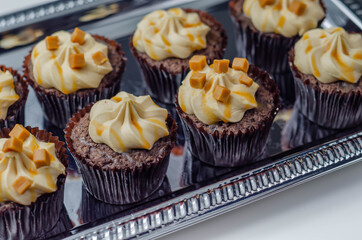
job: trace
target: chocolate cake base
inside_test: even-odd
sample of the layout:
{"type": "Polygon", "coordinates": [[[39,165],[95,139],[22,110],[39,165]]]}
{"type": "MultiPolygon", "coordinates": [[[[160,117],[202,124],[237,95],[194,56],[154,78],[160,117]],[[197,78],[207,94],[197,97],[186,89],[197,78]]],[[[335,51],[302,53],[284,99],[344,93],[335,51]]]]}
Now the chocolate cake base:
{"type": "Polygon", "coordinates": [[[92,106],[90,105],[82,109],[77,113],[73,117],[65,130],[65,136],[68,148],[73,156],[82,175],[84,183],[90,193],[96,198],[102,201],[113,204],[127,204],[139,201],[151,195],[162,183],[164,179],[168,165],[170,153],[176,141],[176,137],[177,127],[175,121],[168,116],[167,125],[170,134],[166,137],[162,138],[155,142],[151,150],[137,149],[129,151],[125,153],[117,153],[105,144],[94,143],[89,134],[88,129],[90,121],[89,117],[89,113],[92,106]]]}
{"type": "Polygon", "coordinates": [[[73,93],[65,94],[54,88],[45,88],[39,85],[34,78],[33,71],[33,66],[31,60],[31,52],[26,57],[23,64],[24,70],[24,76],[26,77],[27,81],[33,88],[41,105],[47,121],[60,128],[64,128],[66,124],[75,112],[87,105],[102,99],[110,98],[120,91],[121,78],[125,68],[125,64],[126,60],[120,44],[116,42],[97,35],[92,35],[97,41],[106,44],[108,48],[108,57],[113,69],[112,71],[105,75],[97,88],[93,89],[81,89],[73,93]]]}
{"type": "Polygon", "coordinates": [[[209,64],[211,64],[214,59],[219,59],[223,57],[227,43],[227,38],[225,30],[217,20],[209,14],[200,10],[190,9],[183,9],[189,13],[194,12],[198,14],[202,22],[210,27],[210,30],[206,37],[207,47],[203,49],[193,52],[193,54],[186,59],[181,59],[173,57],[158,61],[156,61],[151,58],[145,53],[138,52],[136,48],[133,45],[133,34],[130,38],[130,48],[142,71],[142,76],[146,84],[147,89],[151,96],[163,103],[173,103],[174,101],[176,92],[182,81],[189,71],[189,59],[194,55],[205,55],[209,64]]]}
{"type": "Polygon", "coordinates": [[[214,166],[230,167],[239,166],[255,161],[263,154],[271,125],[280,107],[279,91],[275,83],[267,72],[260,69],[250,64],[248,74],[259,86],[255,96],[258,103],[258,107],[247,111],[241,121],[233,123],[218,122],[214,124],[208,125],[202,122],[194,115],[188,114],[182,111],[176,98],[176,107],[181,120],[184,131],[186,141],[189,141],[193,155],[204,162],[214,166]]]}
{"type": "MultiPolygon", "coordinates": [[[[57,190],[52,193],[47,193],[42,195],[34,202],[27,206],[11,202],[0,203],[0,239],[29,239],[36,238],[53,228],[53,227],[58,221],[63,204],[64,186],[66,175],[59,175],[57,182],[57,190]]],[[[51,133],[48,133],[44,130],[40,130],[37,128],[26,127],[38,140],[46,142],[51,142],[55,143],[56,155],[65,167],[68,167],[68,162],[64,143],[58,140],[58,137],[54,137],[51,133]]],[[[9,128],[5,128],[0,131],[0,138],[8,138],[10,130],[9,128]]]]}
{"type": "Polygon", "coordinates": [[[305,74],[299,71],[297,67],[294,64],[294,48],[289,51],[289,64],[290,64],[296,86],[296,107],[310,120],[323,127],[339,129],[362,125],[362,77],[354,84],[347,83],[343,81],[338,81],[333,83],[325,84],[320,82],[311,74],[305,74]]]}

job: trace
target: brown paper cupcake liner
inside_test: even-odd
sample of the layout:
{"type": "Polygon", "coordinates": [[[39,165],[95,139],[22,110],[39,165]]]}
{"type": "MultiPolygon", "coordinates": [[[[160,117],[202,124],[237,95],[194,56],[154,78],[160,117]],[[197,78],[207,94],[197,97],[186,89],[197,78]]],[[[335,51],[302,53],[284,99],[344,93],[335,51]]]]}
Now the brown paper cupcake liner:
{"type": "MultiPolygon", "coordinates": [[[[134,35],[131,35],[129,44],[132,53],[136,59],[141,70],[142,76],[146,85],[146,88],[150,95],[158,100],[163,103],[173,104],[177,90],[183,80],[189,71],[189,67],[188,62],[189,58],[196,54],[203,54],[203,50],[196,51],[187,59],[182,60],[182,64],[181,71],[176,72],[172,69],[170,69],[163,64],[159,67],[155,65],[150,65],[145,59],[141,57],[137,50],[133,45],[132,40],[134,35]]],[[[207,13],[199,10],[193,9],[184,9],[187,13],[193,12],[197,13],[202,20],[207,20],[208,22],[212,22],[212,27],[220,31],[221,35],[220,49],[218,52],[214,52],[213,56],[206,55],[207,61],[210,65],[214,59],[219,59],[223,57],[227,43],[227,36],[225,31],[221,24],[217,21],[214,17],[207,13]]]]}
{"type": "Polygon", "coordinates": [[[28,67],[31,61],[31,51],[25,58],[23,66],[24,68],[24,76],[26,77],[27,81],[34,89],[43,111],[45,119],[55,126],[60,128],[64,128],[69,119],[80,109],[89,104],[102,99],[110,98],[119,92],[121,79],[125,68],[125,62],[124,53],[120,44],[114,41],[98,35],[91,35],[97,40],[105,43],[114,47],[121,60],[116,65],[116,69],[114,69],[110,72],[112,80],[106,80],[108,77],[108,73],[103,79],[98,87],[94,89],[82,89],[70,94],[64,94],[59,91],[49,91],[38,84],[36,82],[31,75],[28,67]]]}
{"type": "Polygon", "coordinates": [[[82,175],[84,184],[91,195],[98,199],[107,203],[116,204],[128,204],[137,202],[149,196],[160,187],[165,177],[169,162],[169,156],[174,143],[176,142],[176,135],[177,127],[175,122],[170,116],[167,120],[167,126],[169,127],[172,143],[159,155],[155,161],[146,163],[140,167],[121,169],[103,169],[97,166],[90,166],[88,161],[87,161],[77,153],[73,147],[73,142],[70,136],[75,125],[86,113],[90,112],[92,105],[88,105],[73,115],[65,130],[65,137],[68,148],[74,159],[82,175]]]}
{"type": "Polygon", "coordinates": [[[200,126],[196,126],[195,122],[186,114],[181,110],[176,97],[176,108],[181,120],[184,131],[186,141],[189,141],[192,153],[196,157],[203,162],[214,166],[223,167],[232,167],[244,165],[258,160],[263,155],[272,123],[280,107],[279,91],[275,82],[271,79],[269,74],[265,71],[261,70],[253,65],[250,65],[248,75],[255,79],[260,79],[257,84],[261,84],[267,88],[269,92],[273,94],[273,102],[274,106],[270,113],[270,115],[266,117],[264,121],[258,123],[257,127],[250,127],[246,129],[244,133],[240,131],[228,133],[225,129],[223,132],[215,131],[211,134],[207,132],[204,125],[200,126]]]}
{"type": "MultiPolygon", "coordinates": [[[[36,201],[27,206],[26,206],[11,202],[11,203],[0,204],[0,239],[31,239],[39,236],[52,229],[52,228],[58,221],[63,204],[64,186],[66,175],[59,175],[57,182],[57,191],[41,195],[36,201]]],[[[38,139],[45,142],[52,142],[55,144],[56,154],[59,159],[66,168],[68,166],[68,162],[66,153],[66,149],[63,142],[59,141],[58,137],[54,136],[44,130],[40,130],[37,128],[25,127],[38,139]]],[[[9,137],[10,128],[5,128],[0,131],[0,138],[9,137]]]]}
{"type": "Polygon", "coordinates": [[[6,72],[4,71],[8,71],[13,75],[14,81],[14,85],[16,93],[19,95],[19,99],[13,104],[9,107],[7,115],[8,116],[4,119],[0,119],[0,128],[10,128],[14,126],[14,125],[18,123],[20,124],[24,124],[24,110],[26,101],[29,93],[28,86],[26,82],[23,77],[17,71],[12,69],[13,68],[8,68],[2,65],[0,65],[0,70],[6,72]]]}
{"type": "Polygon", "coordinates": [[[310,120],[323,127],[337,129],[347,128],[357,126],[362,123],[362,91],[352,91],[348,93],[342,93],[336,89],[332,92],[330,92],[323,90],[317,86],[313,86],[309,81],[302,81],[303,75],[294,64],[294,49],[291,49],[289,53],[289,63],[292,70],[296,86],[296,107],[310,120]]]}

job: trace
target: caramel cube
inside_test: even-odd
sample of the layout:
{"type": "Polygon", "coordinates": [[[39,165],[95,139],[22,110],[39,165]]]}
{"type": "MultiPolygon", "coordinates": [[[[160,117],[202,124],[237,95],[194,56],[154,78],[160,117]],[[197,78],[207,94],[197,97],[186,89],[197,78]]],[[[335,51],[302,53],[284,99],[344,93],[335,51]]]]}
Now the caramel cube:
{"type": "Polygon", "coordinates": [[[249,87],[253,84],[253,80],[249,77],[243,74],[242,74],[240,78],[239,77],[239,81],[240,83],[245,85],[249,87]]]}
{"type": "Polygon", "coordinates": [[[33,180],[28,178],[29,177],[23,176],[19,176],[12,185],[18,194],[23,194],[26,190],[30,188],[30,187],[33,183],[33,180]]]}
{"type": "Polygon", "coordinates": [[[230,90],[222,86],[218,85],[217,85],[213,92],[213,97],[218,101],[220,101],[226,103],[228,101],[230,93],[230,90]]]}
{"type": "Polygon", "coordinates": [[[70,67],[74,69],[79,69],[85,67],[86,63],[85,62],[84,54],[82,53],[78,54],[74,54],[70,56],[69,61],[70,67]]]}
{"type": "Polygon", "coordinates": [[[259,3],[262,8],[263,8],[267,5],[271,5],[274,4],[275,0],[259,0],[259,3]]]}
{"type": "Polygon", "coordinates": [[[228,72],[229,66],[230,61],[226,59],[221,59],[223,60],[214,60],[213,67],[215,72],[218,73],[224,73],[228,72]]]}
{"type": "Polygon", "coordinates": [[[23,142],[30,136],[30,132],[22,126],[20,124],[16,124],[14,128],[10,131],[9,136],[15,138],[16,138],[22,141],[23,142]]]}
{"type": "Polygon", "coordinates": [[[303,14],[306,8],[306,4],[300,1],[296,0],[295,0],[291,2],[289,6],[289,10],[299,16],[303,14]]]}
{"type": "Polygon", "coordinates": [[[189,65],[191,70],[196,71],[200,71],[205,67],[207,63],[206,62],[206,57],[203,55],[194,55],[189,61],[189,65]]]}
{"type": "Polygon", "coordinates": [[[204,87],[206,80],[206,73],[195,72],[191,75],[190,82],[191,87],[199,89],[202,89],[204,87]]]}
{"type": "Polygon", "coordinates": [[[101,65],[108,61],[108,60],[105,56],[101,51],[99,51],[97,52],[92,55],[92,59],[93,59],[96,65],[101,65]]]}
{"type": "Polygon", "coordinates": [[[22,146],[23,142],[20,140],[12,137],[5,141],[2,151],[5,153],[11,151],[21,152],[22,150],[22,146]]]}
{"type": "Polygon", "coordinates": [[[71,36],[71,41],[75,43],[76,42],[80,44],[81,46],[84,43],[85,39],[85,35],[86,33],[78,28],[76,27],[73,32],[71,36]]]}
{"type": "Polygon", "coordinates": [[[46,46],[48,50],[54,50],[58,49],[59,45],[59,40],[57,36],[47,36],[45,40],[46,46]]]}
{"type": "Polygon", "coordinates": [[[45,149],[38,149],[34,151],[33,160],[37,169],[38,168],[45,166],[49,166],[50,165],[51,157],[50,153],[45,149]]]}
{"type": "Polygon", "coordinates": [[[245,58],[234,58],[233,62],[232,63],[232,68],[235,70],[239,70],[244,72],[247,73],[249,68],[249,63],[247,59],[245,58]]]}

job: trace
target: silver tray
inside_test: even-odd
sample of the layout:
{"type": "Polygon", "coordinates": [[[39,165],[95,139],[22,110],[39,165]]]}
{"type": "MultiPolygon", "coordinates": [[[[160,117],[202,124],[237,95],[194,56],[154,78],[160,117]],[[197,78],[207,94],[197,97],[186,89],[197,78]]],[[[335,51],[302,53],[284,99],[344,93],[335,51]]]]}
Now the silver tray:
{"type": "MultiPolygon", "coordinates": [[[[286,107],[280,111],[273,124],[266,151],[262,160],[240,168],[217,168],[206,165],[193,157],[180,129],[178,144],[172,153],[166,179],[160,189],[150,197],[139,203],[123,206],[105,204],[95,199],[87,192],[82,184],[82,179],[71,156],[65,190],[64,207],[58,223],[52,231],[40,234],[38,238],[61,239],[101,239],[156,238],[181,229],[300,184],[362,160],[362,126],[353,129],[333,130],[320,127],[307,120],[295,109],[286,107]]],[[[228,11],[226,0],[136,0],[130,1],[102,0],[65,0],[50,3],[19,12],[0,17],[0,63],[21,70],[22,60],[35,42],[54,31],[63,29],[68,30],[78,25],[85,31],[102,35],[120,42],[127,56],[126,70],[121,85],[121,89],[139,95],[146,93],[137,65],[128,48],[129,36],[134,30],[138,21],[146,14],[153,10],[178,6],[196,8],[210,12],[224,25],[228,35],[228,44],[225,58],[232,58],[237,55],[235,45],[231,20],[228,11]]],[[[322,27],[329,27],[335,25],[342,26],[351,31],[360,32],[362,28],[361,9],[356,9],[354,1],[325,1],[328,13],[322,27]]],[[[43,118],[39,104],[32,89],[26,105],[26,125],[48,129],[63,138],[62,130],[49,125],[43,118]]],[[[170,114],[175,114],[174,107],[168,104],[170,114]]]]}

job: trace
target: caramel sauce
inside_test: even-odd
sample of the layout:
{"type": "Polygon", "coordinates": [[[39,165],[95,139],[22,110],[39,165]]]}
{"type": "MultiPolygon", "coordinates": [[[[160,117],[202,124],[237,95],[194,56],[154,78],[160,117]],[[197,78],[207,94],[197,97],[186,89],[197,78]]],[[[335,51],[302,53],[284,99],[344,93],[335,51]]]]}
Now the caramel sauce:
{"type": "Polygon", "coordinates": [[[316,62],[315,57],[313,54],[311,61],[312,59],[313,74],[313,75],[317,77],[317,78],[320,77],[320,73],[316,65],[316,62]]]}
{"type": "Polygon", "coordinates": [[[353,55],[353,59],[358,60],[362,60],[362,51],[361,51],[359,52],[358,52],[353,55]]]}
{"type": "Polygon", "coordinates": [[[309,44],[306,49],[305,52],[306,54],[310,52],[312,50],[312,46],[309,44]]]}
{"type": "MultiPolygon", "coordinates": [[[[353,69],[354,71],[353,67],[351,67],[345,64],[341,59],[336,49],[333,49],[332,54],[333,59],[340,65],[341,69],[343,74],[346,75],[346,78],[342,77],[341,81],[342,80],[344,80],[348,82],[353,83],[354,82],[353,69]]],[[[343,45],[342,43],[342,47],[343,49],[343,45]]]]}
{"type": "Polygon", "coordinates": [[[252,97],[252,95],[248,93],[244,93],[235,91],[231,92],[233,93],[243,97],[244,98],[249,102],[250,102],[254,105],[256,105],[257,104],[255,99],[253,95],[252,97]]]}
{"type": "Polygon", "coordinates": [[[205,43],[203,39],[202,40],[201,36],[197,36],[197,39],[200,44],[205,45],[205,43]]]}
{"type": "Polygon", "coordinates": [[[195,39],[193,35],[189,33],[185,36],[187,36],[192,43],[195,39]]]}
{"type": "Polygon", "coordinates": [[[34,55],[33,54],[34,58],[37,58],[39,54],[39,53],[36,47],[33,49],[33,53],[34,55]]]}
{"type": "Polygon", "coordinates": [[[37,82],[40,86],[42,84],[41,73],[40,67],[40,63],[38,62],[37,61],[36,67],[36,71],[38,74],[37,82]]]}
{"type": "Polygon", "coordinates": [[[94,125],[96,129],[96,132],[98,136],[101,136],[103,132],[106,128],[106,126],[105,126],[101,123],[98,122],[94,120],[92,122],[94,125]]]}
{"type": "Polygon", "coordinates": [[[199,26],[203,23],[199,22],[198,23],[192,24],[186,23],[182,24],[184,28],[189,28],[199,26]]]}
{"type": "Polygon", "coordinates": [[[171,46],[170,42],[162,35],[161,34],[161,38],[165,45],[167,46],[171,46]]]}
{"type": "Polygon", "coordinates": [[[115,138],[118,143],[118,144],[120,147],[123,152],[125,149],[125,148],[124,144],[119,136],[118,136],[116,131],[112,128],[110,128],[110,131],[111,133],[115,138]]]}
{"type": "Polygon", "coordinates": [[[284,26],[286,19],[284,16],[282,16],[279,18],[278,25],[277,23],[278,27],[282,28],[284,26]]]}
{"type": "Polygon", "coordinates": [[[231,102],[229,101],[226,103],[225,104],[224,114],[227,119],[231,118],[231,102]]]}
{"type": "Polygon", "coordinates": [[[182,96],[180,91],[179,101],[181,109],[185,112],[186,112],[186,107],[183,100],[183,96],[182,96]]]}
{"type": "Polygon", "coordinates": [[[59,64],[55,59],[54,62],[56,66],[59,73],[61,86],[61,91],[65,94],[71,93],[65,88],[65,81],[63,76],[63,72],[62,69],[59,64]]]}
{"type": "Polygon", "coordinates": [[[132,122],[138,131],[142,142],[144,148],[149,149],[150,147],[150,145],[145,138],[143,134],[143,130],[141,126],[139,125],[137,121],[133,121],[132,119],[132,122]]]}
{"type": "Polygon", "coordinates": [[[46,182],[49,187],[49,188],[54,189],[56,189],[56,186],[51,174],[49,171],[49,169],[47,169],[46,168],[45,173],[46,182]]]}
{"type": "Polygon", "coordinates": [[[302,40],[306,40],[309,39],[309,35],[308,34],[304,34],[302,38],[302,40]]]}

